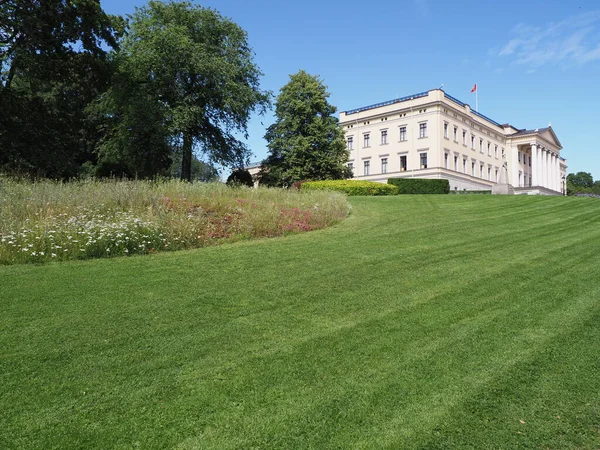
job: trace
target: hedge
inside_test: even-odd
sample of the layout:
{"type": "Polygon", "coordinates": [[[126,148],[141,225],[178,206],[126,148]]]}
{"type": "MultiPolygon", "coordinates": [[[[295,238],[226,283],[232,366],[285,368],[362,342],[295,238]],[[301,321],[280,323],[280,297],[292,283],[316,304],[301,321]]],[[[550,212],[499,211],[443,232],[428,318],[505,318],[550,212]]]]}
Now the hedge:
{"type": "Polygon", "coordinates": [[[388,184],[396,186],[398,189],[398,194],[448,194],[450,190],[449,181],[444,179],[428,179],[406,178],[388,178],[388,184]]]}
{"type": "Polygon", "coordinates": [[[350,196],[371,196],[392,195],[396,195],[398,192],[396,187],[389,184],[375,182],[356,180],[327,180],[323,181],[316,181],[306,182],[301,185],[301,190],[332,190],[345,193],[350,196]]]}

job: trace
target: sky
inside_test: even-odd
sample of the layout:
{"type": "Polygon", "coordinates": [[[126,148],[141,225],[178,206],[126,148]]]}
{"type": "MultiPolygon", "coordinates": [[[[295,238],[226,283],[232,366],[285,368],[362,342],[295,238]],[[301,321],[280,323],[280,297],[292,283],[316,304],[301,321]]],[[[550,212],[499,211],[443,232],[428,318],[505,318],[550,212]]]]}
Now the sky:
{"type": "MultiPolygon", "coordinates": [[[[301,70],[320,77],[331,95],[329,100],[340,112],[444,86],[444,91],[470,105],[475,105],[475,95],[469,92],[477,82],[479,112],[500,123],[509,123],[519,129],[543,128],[551,124],[563,147],[561,155],[567,159],[569,173],[590,172],[595,180],[600,179],[600,116],[595,104],[600,98],[600,5],[598,1],[531,0],[492,2],[465,0],[385,0],[373,1],[304,0],[300,2],[280,0],[205,0],[194,4],[215,9],[241,26],[248,34],[248,41],[255,53],[255,61],[263,73],[261,88],[276,94],[289,80],[289,76],[301,70]]],[[[275,121],[272,111],[263,116],[254,116],[250,122],[247,142],[257,161],[266,158],[265,129],[275,121]]],[[[127,15],[147,2],[140,0],[100,0],[106,13],[127,15]]]]}

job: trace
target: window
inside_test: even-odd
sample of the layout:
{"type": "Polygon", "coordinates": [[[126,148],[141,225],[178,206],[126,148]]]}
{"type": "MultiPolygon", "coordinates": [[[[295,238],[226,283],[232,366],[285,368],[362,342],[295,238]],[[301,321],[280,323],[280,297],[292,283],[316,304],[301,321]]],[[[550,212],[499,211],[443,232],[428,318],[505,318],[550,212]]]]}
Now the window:
{"type": "Polygon", "coordinates": [[[450,154],[446,153],[444,155],[444,168],[447,169],[448,169],[448,159],[449,155],[450,154]]]}
{"type": "Polygon", "coordinates": [[[480,178],[484,178],[484,164],[480,164],[480,178]]]}
{"type": "Polygon", "coordinates": [[[454,171],[458,171],[458,156],[455,155],[454,158],[454,171]]]}
{"type": "Polygon", "coordinates": [[[489,141],[487,144],[487,148],[488,156],[491,156],[491,144],[489,141]]]}
{"type": "Polygon", "coordinates": [[[426,138],[427,136],[427,123],[423,123],[419,124],[419,138],[426,138]]]}
{"type": "Polygon", "coordinates": [[[463,129],[462,136],[462,144],[466,146],[467,145],[466,136],[467,132],[464,130],[463,129]]]}
{"type": "Polygon", "coordinates": [[[405,141],[407,140],[406,133],[406,127],[404,126],[402,127],[400,127],[400,141],[405,141]]]}
{"type": "Polygon", "coordinates": [[[388,159],[386,158],[382,158],[381,161],[381,173],[385,174],[386,172],[387,174],[387,169],[388,159]]]}
{"type": "Polygon", "coordinates": [[[467,174],[467,158],[463,158],[463,173],[467,174]]]}
{"type": "Polygon", "coordinates": [[[483,139],[480,139],[480,143],[479,141],[480,147],[480,152],[483,153],[483,139]]]}
{"type": "Polygon", "coordinates": [[[497,158],[498,158],[498,147],[496,144],[494,147],[494,157],[497,158]]]}
{"type": "Polygon", "coordinates": [[[498,171],[496,168],[495,173],[495,181],[497,184],[498,180],[498,171]]]}
{"type": "Polygon", "coordinates": [[[475,138],[472,134],[471,139],[471,147],[474,151],[475,150],[475,146],[474,141],[475,143],[475,138]]]}
{"type": "Polygon", "coordinates": [[[353,150],[353,137],[351,136],[347,138],[347,149],[349,150],[353,150]]]}
{"type": "Polygon", "coordinates": [[[448,123],[444,123],[444,138],[448,139],[448,123]]]}
{"type": "Polygon", "coordinates": [[[420,156],[420,163],[421,169],[426,169],[427,167],[427,153],[421,153],[420,156]]]}
{"type": "Polygon", "coordinates": [[[457,135],[458,131],[458,127],[454,126],[453,131],[453,140],[456,142],[458,142],[457,135]]]}
{"type": "Polygon", "coordinates": [[[521,160],[521,152],[518,152],[518,161],[520,164],[521,160]]]}
{"type": "Polygon", "coordinates": [[[388,143],[387,140],[387,130],[382,130],[381,133],[381,143],[382,145],[386,145],[388,143]]]}
{"type": "Polygon", "coordinates": [[[364,175],[367,176],[370,174],[370,161],[366,160],[368,161],[364,161],[364,175]]]}
{"type": "Polygon", "coordinates": [[[475,162],[472,162],[471,169],[471,174],[474,178],[475,174],[475,162]]]}
{"type": "Polygon", "coordinates": [[[531,156],[529,156],[528,160],[528,164],[530,168],[531,166],[531,156]]]}
{"type": "Polygon", "coordinates": [[[401,157],[400,155],[400,170],[402,171],[406,171],[407,169],[407,157],[406,155],[402,155],[401,157]]]}
{"type": "Polygon", "coordinates": [[[488,167],[488,180],[492,181],[491,180],[491,169],[492,168],[488,167]]]}
{"type": "Polygon", "coordinates": [[[368,134],[364,134],[364,143],[363,147],[366,148],[370,147],[370,134],[366,133],[368,134]]]}
{"type": "Polygon", "coordinates": [[[352,172],[353,168],[353,163],[351,162],[350,161],[347,165],[347,166],[352,172]]]}

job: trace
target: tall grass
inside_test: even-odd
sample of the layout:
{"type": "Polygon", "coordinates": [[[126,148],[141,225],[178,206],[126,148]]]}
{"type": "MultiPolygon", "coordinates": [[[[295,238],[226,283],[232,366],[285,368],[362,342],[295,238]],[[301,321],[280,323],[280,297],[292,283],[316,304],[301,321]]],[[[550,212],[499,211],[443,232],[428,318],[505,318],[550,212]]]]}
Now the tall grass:
{"type": "Polygon", "coordinates": [[[219,183],[185,183],[177,181],[104,181],[90,180],[65,183],[49,181],[25,182],[0,177],[0,264],[4,264],[126,255],[199,247],[229,241],[252,238],[277,236],[322,228],[340,221],[347,215],[349,206],[344,196],[328,192],[305,192],[271,189],[231,188],[219,183]]]}

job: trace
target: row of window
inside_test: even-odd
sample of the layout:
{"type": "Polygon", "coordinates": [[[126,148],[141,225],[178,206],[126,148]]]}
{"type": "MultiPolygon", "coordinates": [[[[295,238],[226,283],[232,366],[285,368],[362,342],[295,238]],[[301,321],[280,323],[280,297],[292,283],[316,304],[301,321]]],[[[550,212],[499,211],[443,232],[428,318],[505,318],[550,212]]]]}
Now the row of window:
{"type": "MultiPolygon", "coordinates": [[[[363,175],[367,176],[371,174],[371,161],[366,159],[363,163],[363,175]]],[[[384,174],[388,172],[388,158],[380,158],[381,167],[381,171],[380,173],[384,174]]],[[[407,171],[407,155],[400,155],[400,171],[407,171]]],[[[420,166],[423,170],[427,168],[427,153],[423,152],[425,153],[420,153],[420,166]]],[[[351,161],[347,166],[352,170],[354,169],[354,165],[351,161]]]]}
{"type": "MultiPolygon", "coordinates": [[[[407,141],[407,127],[402,125],[399,129],[399,141],[402,142],[407,141]]],[[[419,138],[427,138],[427,123],[419,123],[419,138]]],[[[363,148],[369,148],[371,143],[371,133],[363,133],[363,148]]],[[[388,130],[381,130],[380,141],[380,145],[384,145],[388,144],[388,130]]],[[[348,150],[354,150],[354,141],[353,136],[347,136],[347,146],[348,150]]]]}
{"type": "MultiPolygon", "coordinates": [[[[427,127],[427,123],[425,122],[419,124],[419,138],[428,138],[427,127]]],[[[403,142],[407,141],[407,126],[399,126],[399,141],[403,142]]],[[[380,130],[380,145],[388,145],[388,130],[380,130]]],[[[371,145],[371,133],[363,133],[363,148],[369,148],[371,145]]],[[[354,141],[353,136],[347,136],[347,147],[350,151],[354,150],[354,141]]],[[[449,139],[449,124],[445,122],[444,125],[444,138],[449,139]]],[[[467,146],[467,130],[462,130],[462,142],[464,146],[467,146]]],[[[476,135],[471,134],[470,137],[471,149],[475,150],[476,135]]],[[[499,158],[499,148],[497,144],[494,144],[493,149],[493,155],[495,158],[499,158]]],[[[458,144],[458,127],[454,125],[453,129],[454,141],[458,144]]],[[[479,141],[479,149],[480,153],[484,153],[484,139],[480,138],[479,141]]],[[[487,145],[487,152],[488,156],[492,157],[492,144],[488,140],[487,145]]],[[[503,147],[501,151],[502,156],[504,156],[505,150],[503,147]]]]}

